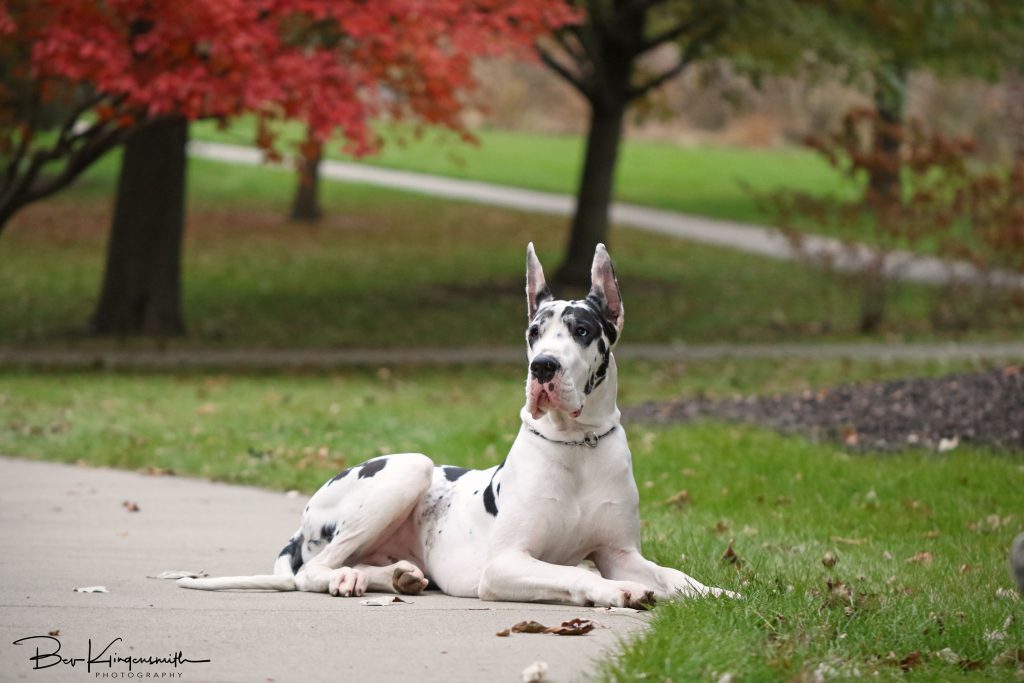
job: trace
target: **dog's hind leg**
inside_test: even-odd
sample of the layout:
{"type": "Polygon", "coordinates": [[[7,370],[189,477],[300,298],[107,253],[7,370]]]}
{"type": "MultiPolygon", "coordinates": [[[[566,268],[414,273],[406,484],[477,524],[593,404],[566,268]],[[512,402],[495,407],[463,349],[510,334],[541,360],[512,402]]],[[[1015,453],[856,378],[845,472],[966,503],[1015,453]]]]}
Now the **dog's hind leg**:
{"type": "Polygon", "coordinates": [[[334,595],[362,595],[371,583],[380,585],[382,580],[377,571],[368,573],[359,565],[362,558],[370,556],[393,536],[409,517],[431,484],[434,468],[432,460],[421,454],[401,454],[374,459],[353,470],[353,474],[348,477],[325,496],[322,503],[329,505],[330,518],[337,520],[331,540],[320,552],[305,562],[294,577],[298,590],[313,592],[329,592],[334,595]]]}

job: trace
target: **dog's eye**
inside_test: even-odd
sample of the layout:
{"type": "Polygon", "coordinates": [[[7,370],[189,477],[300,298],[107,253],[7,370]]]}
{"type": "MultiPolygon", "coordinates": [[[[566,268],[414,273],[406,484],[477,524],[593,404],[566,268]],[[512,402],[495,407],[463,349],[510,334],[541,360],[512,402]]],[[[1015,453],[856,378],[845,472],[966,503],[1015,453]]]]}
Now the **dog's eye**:
{"type": "Polygon", "coordinates": [[[530,339],[536,339],[539,334],[539,327],[536,325],[532,325],[528,331],[528,335],[530,339]]]}
{"type": "Polygon", "coordinates": [[[578,326],[575,330],[575,335],[582,338],[587,337],[589,333],[588,329],[582,326],[578,326]]]}

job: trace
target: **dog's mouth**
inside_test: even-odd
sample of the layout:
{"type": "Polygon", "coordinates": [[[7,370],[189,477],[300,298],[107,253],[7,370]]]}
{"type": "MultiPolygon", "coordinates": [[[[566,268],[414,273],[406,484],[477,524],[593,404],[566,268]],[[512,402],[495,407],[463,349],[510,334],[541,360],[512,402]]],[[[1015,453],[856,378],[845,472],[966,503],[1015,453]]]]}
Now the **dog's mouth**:
{"type": "Polygon", "coordinates": [[[551,409],[566,413],[577,419],[582,412],[583,405],[575,406],[568,405],[564,397],[565,392],[560,384],[555,382],[542,383],[535,379],[531,379],[528,386],[527,397],[527,410],[534,419],[538,419],[551,409]]]}

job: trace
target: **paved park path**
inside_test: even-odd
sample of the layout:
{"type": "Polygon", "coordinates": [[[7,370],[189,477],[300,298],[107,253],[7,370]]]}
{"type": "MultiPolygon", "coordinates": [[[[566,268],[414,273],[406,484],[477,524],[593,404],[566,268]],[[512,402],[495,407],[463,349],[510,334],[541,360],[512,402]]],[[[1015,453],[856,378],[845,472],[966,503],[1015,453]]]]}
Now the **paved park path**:
{"type": "MultiPolygon", "coordinates": [[[[526,357],[523,347],[483,347],[372,349],[170,349],[166,350],[0,349],[0,368],[38,368],[64,370],[106,369],[111,370],[165,370],[196,369],[201,370],[324,369],[397,365],[445,366],[480,363],[522,363],[526,357]]],[[[757,359],[778,360],[791,358],[815,360],[845,359],[887,362],[902,360],[951,361],[955,360],[1024,361],[1024,341],[1004,342],[936,343],[909,343],[729,344],[690,345],[674,344],[624,344],[615,351],[618,359],[663,362],[688,362],[719,359],[757,359]]]]}
{"type": "Polygon", "coordinates": [[[96,681],[96,673],[125,672],[125,665],[95,667],[90,675],[83,663],[32,670],[31,655],[53,651],[53,640],[41,639],[14,646],[17,639],[57,633],[63,657],[85,657],[91,638],[94,656],[115,638],[124,638],[113,647],[120,655],[165,657],[180,650],[187,659],[211,661],[179,665],[134,665],[134,672],[183,674],[180,680],[248,682],[333,681],[516,682],[524,668],[539,660],[550,665],[550,680],[565,682],[582,678],[600,657],[646,626],[646,614],[595,612],[592,608],[486,602],[446,597],[435,592],[409,598],[410,604],[381,607],[362,606],[359,600],[298,593],[188,591],[178,588],[173,581],[145,578],[167,570],[205,570],[216,575],[267,572],[278,549],[293,532],[306,499],[280,493],[189,479],[5,458],[0,458],[0,614],[0,681],[96,681]],[[604,627],[580,637],[516,634],[501,639],[494,633],[527,618],[554,625],[576,617],[598,620],[604,627]],[[110,593],[77,593],[74,588],[103,584],[110,593]],[[137,502],[140,511],[128,512],[123,501],[137,502]]]}
{"type": "MultiPolygon", "coordinates": [[[[321,177],[339,181],[371,185],[543,214],[571,215],[575,208],[575,198],[567,195],[352,163],[324,159],[320,167],[321,177]]],[[[616,201],[611,208],[611,221],[624,226],[783,260],[798,259],[786,238],[774,228],[696,216],[616,201]]],[[[967,281],[980,277],[977,270],[966,262],[946,262],[936,258],[895,251],[887,258],[886,269],[893,278],[939,285],[952,280],[967,281]]],[[[804,239],[804,249],[841,270],[857,270],[871,258],[871,251],[863,245],[846,245],[835,239],[810,236],[804,239]]],[[[256,148],[212,142],[192,141],[189,145],[189,155],[199,158],[251,166],[264,165],[264,154],[256,148]]],[[[995,273],[992,278],[996,284],[1024,288],[1024,274],[995,273]]],[[[291,170],[289,166],[277,165],[280,169],[291,170]]]]}

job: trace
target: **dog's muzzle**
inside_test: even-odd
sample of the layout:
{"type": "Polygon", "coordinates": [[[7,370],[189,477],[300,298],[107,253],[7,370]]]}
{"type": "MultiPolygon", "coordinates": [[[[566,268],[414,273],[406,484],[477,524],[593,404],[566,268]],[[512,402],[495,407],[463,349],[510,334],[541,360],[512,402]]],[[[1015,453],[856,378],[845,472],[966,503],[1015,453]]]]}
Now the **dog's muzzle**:
{"type": "Polygon", "coordinates": [[[531,362],[530,367],[531,375],[538,381],[542,383],[546,383],[550,382],[561,367],[559,363],[554,357],[547,355],[539,355],[531,362]]]}

